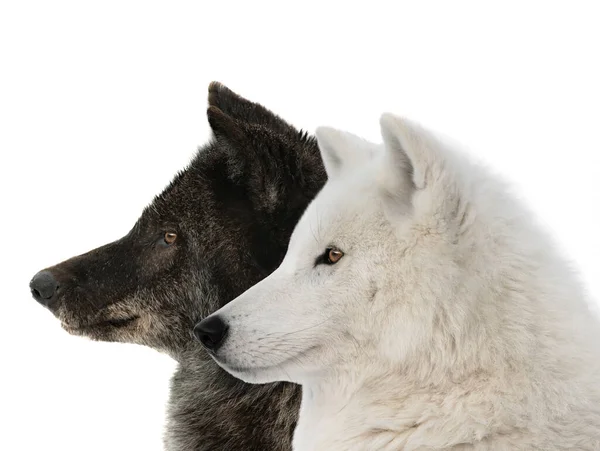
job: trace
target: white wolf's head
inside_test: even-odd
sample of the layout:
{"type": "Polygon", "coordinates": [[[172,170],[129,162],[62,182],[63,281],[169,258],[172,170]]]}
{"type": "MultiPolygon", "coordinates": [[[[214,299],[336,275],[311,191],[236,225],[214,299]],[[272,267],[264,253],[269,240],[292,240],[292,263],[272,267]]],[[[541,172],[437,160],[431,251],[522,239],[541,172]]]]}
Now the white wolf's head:
{"type": "Polygon", "coordinates": [[[529,291],[536,297],[545,288],[524,280],[540,270],[530,259],[546,251],[522,217],[524,212],[509,198],[501,184],[488,179],[487,173],[458,155],[424,129],[400,117],[384,114],[381,119],[383,145],[374,145],[348,133],[328,128],[318,128],[317,136],[329,180],[302,217],[293,233],[284,261],[274,273],[201,322],[195,330],[220,365],[235,376],[247,382],[262,383],[284,380],[302,383],[357,364],[406,368],[431,376],[431,368],[418,362],[435,362],[436,368],[459,368],[470,371],[516,351],[524,361],[536,353],[529,328],[540,319],[528,299],[529,291]]]}

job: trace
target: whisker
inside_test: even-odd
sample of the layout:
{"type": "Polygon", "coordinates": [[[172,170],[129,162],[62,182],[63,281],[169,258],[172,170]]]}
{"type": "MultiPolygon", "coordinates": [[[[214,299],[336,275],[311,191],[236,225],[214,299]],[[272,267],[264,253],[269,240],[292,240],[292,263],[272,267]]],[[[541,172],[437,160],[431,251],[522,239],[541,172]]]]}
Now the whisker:
{"type": "Polygon", "coordinates": [[[298,333],[312,329],[317,327],[325,323],[331,319],[329,318],[328,318],[323,321],[319,323],[305,328],[290,332],[279,335],[281,338],[285,337],[298,333]]]}

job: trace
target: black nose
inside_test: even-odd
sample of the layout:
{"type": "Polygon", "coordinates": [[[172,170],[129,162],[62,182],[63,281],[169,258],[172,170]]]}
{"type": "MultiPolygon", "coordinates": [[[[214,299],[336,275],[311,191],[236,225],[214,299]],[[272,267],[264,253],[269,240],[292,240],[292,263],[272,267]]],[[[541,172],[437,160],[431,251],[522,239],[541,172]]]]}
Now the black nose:
{"type": "Polygon", "coordinates": [[[56,297],[56,293],[58,289],[58,283],[51,272],[44,270],[37,273],[30,282],[31,293],[35,300],[46,307],[49,307],[56,297]]]}
{"type": "Polygon", "coordinates": [[[194,327],[194,334],[204,347],[211,351],[216,351],[223,342],[227,333],[228,327],[224,321],[218,316],[210,316],[199,323],[194,327]]]}

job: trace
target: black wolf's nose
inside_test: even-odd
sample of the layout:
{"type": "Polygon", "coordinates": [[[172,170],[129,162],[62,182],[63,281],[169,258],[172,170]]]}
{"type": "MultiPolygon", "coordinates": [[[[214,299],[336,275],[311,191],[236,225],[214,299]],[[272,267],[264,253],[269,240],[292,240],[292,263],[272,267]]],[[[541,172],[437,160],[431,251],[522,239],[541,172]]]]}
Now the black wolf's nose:
{"type": "Polygon", "coordinates": [[[37,273],[30,282],[31,293],[35,300],[46,307],[50,306],[51,302],[55,299],[55,295],[58,288],[58,283],[52,273],[46,270],[44,270],[37,273]]]}
{"type": "Polygon", "coordinates": [[[210,316],[199,323],[194,327],[194,334],[198,340],[204,347],[213,352],[217,350],[222,343],[227,333],[228,327],[224,321],[217,315],[213,316],[210,316]]]}

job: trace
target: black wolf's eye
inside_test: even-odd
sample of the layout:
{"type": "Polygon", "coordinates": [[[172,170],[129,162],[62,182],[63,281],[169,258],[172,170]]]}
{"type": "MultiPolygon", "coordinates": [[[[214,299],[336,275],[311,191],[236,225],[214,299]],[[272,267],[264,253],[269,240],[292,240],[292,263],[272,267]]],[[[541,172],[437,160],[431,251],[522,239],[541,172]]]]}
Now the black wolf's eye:
{"type": "Polygon", "coordinates": [[[173,232],[166,232],[164,236],[164,241],[167,245],[171,245],[172,244],[176,241],[177,237],[177,234],[173,232]]]}
{"type": "Polygon", "coordinates": [[[343,252],[336,248],[327,248],[323,254],[317,258],[315,262],[315,266],[322,264],[332,265],[336,263],[344,256],[343,252]]]}

